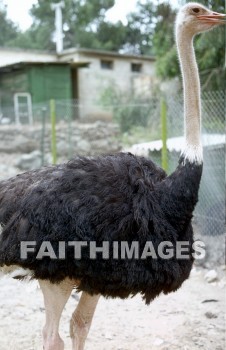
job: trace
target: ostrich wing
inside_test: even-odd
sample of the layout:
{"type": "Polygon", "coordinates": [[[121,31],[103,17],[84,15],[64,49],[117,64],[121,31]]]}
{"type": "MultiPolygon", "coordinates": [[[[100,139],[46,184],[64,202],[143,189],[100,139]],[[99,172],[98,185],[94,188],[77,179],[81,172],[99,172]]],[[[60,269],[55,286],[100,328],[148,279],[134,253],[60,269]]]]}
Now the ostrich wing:
{"type": "Polygon", "coordinates": [[[43,185],[51,179],[62,174],[63,166],[53,166],[49,167],[46,167],[36,170],[23,173],[18,175],[14,177],[0,182],[0,224],[6,224],[9,220],[19,209],[24,198],[31,193],[32,189],[40,184],[44,184],[43,185]]]}
{"type": "MultiPolygon", "coordinates": [[[[22,212],[28,215],[38,210],[37,206],[39,202],[43,209],[48,202],[48,209],[53,209],[60,214],[62,206],[66,203],[73,206],[84,198],[88,199],[87,206],[87,212],[91,204],[90,201],[94,203],[97,198],[102,196],[113,203],[113,199],[120,193],[120,197],[126,199],[127,195],[130,195],[131,187],[136,186],[141,182],[151,190],[155,184],[161,181],[166,177],[165,172],[151,161],[141,157],[136,157],[131,154],[121,153],[117,155],[104,156],[97,158],[74,158],[68,163],[55,166],[46,167],[36,170],[24,173],[12,178],[0,182],[0,223],[6,225],[12,217],[22,212]]],[[[42,216],[49,222],[48,212],[43,211],[42,216]]],[[[121,204],[116,201],[115,203],[121,204]]]]}

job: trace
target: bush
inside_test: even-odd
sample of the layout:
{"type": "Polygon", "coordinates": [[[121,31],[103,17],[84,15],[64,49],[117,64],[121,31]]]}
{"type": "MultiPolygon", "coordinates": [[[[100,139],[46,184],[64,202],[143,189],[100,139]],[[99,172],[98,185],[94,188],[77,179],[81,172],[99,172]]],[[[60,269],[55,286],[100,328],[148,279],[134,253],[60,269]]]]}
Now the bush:
{"type": "Polygon", "coordinates": [[[105,89],[101,97],[101,104],[107,107],[111,107],[113,114],[114,119],[119,125],[122,133],[127,132],[132,128],[138,126],[147,127],[153,112],[156,108],[156,102],[153,98],[150,102],[140,96],[134,96],[130,93],[122,93],[112,86],[105,89]]]}

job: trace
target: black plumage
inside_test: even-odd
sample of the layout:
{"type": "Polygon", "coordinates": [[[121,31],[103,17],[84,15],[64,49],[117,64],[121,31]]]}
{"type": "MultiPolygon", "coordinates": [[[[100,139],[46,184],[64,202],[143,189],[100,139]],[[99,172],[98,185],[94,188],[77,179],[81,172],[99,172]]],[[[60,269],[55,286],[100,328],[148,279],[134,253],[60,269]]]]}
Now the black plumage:
{"type": "Polygon", "coordinates": [[[140,293],[147,303],[162,292],[166,293],[176,290],[189,275],[193,262],[192,250],[193,234],[191,223],[192,213],[198,198],[198,191],[202,170],[202,165],[191,164],[181,159],[176,171],[168,177],[165,172],[154,164],[151,160],[125,153],[94,158],[75,158],[67,163],[25,173],[0,183],[0,221],[4,227],[0,239],[0,266],[14,264],[31,270],[34,278],[47,279],[55,283],[67,277],[77,280],[76,287],[91,294],[100,293],[107,297],[119,297],[123,298],[140,293]],[[43,241],[50,241],[57,254],[58,241],[95,241],[100,247],[103,241],[108,241],[111,249],[115,241],[139,242],[141,252],[147,241],[151,241],[157,252],[159,242],[170,241],[175,248],[177,241],[189,241],[189,259],[155,259],[151,257],[144,259],[114,259],[110,248],[110,259],[104,259],[99,252],[96,260],[90,260],[87,250],[82,248],[82,259],[75,259],[73,247],[67,247],[65,260],[61,259],[51,260],[49,256],[37,261],[36,255],[43,241]],[[37,241],[35,253],[29,253],[27,259],[21,259],[20,254],[20,241],[37,241]]]}

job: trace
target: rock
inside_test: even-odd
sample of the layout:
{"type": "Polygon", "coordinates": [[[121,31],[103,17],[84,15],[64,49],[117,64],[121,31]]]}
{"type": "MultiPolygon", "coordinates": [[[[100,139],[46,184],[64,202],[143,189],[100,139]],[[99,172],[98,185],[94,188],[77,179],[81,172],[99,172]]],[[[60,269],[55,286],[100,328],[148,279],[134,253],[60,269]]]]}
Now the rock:
{"type": "Polygon", "coordinates": [[[81,140],[78,144],[77,146],[78,146],[78,152],[76,152],[77,154],[80,150],[81,151],[87,154],[90,152],[91,148],[91,146],[89,142],[85,140],[81,140]]]}
{"type": "Polygon", "coordinates": [[[6,125],[11,123],[11,119],[9,118],[0,118],[0,122],[2,125],[6,125]]]}
{"type": "Polygon", "coordinates": [[[218,286],[222,289],[224,289],[226,286],[226,279],[224,278],[223,278],[219,281],[218,286]]]}
{"type": "Polygon", "coordinates": [[[100,152],[105,152],[107,148],[108,150],[109,148],[109,140],[105,139],[102,139],[98,140],[92,141],[92,148],[97,148],[95,149],[102,151],[100,152]]]}
{"type": "Polygon", "coordinates": [[[214,299],[206,299],[201,302],[203,303],[208,303],[217,302],[220,300],[214,299]]]}
{"type": "Polygon", "coordinates": [[[18,173],[18,169],[12,166],[9,166],[4,164],[0,164],[0,179],[2,179],[9,178],[14,176],[18,173]]]}
{"type": "Polygon", "coordinates": [[[57,154],[61,156],[66,156],[68,153],[68,146],[66,142],[62,140],[58,142],[57,145],[57,154]]]}
{"type": "Polygon", "coordinates": [[[210,270],[205,274],[204,278],[208,283],[212,283],[217,281],[218,280],[218,276],[216,271],[214,270],[210,270]]]}
{"type": "Polygon", "coordinates": [[[107,333],[103,336],[105,336],[105,339],[109,340],[113,340],[113,338],[112,334],[108,333],[107,333]]]}
{"type": "Polygon", "coordinates": [[[215,314],[211,312],[207,312],[206,311],[205,316],[209,319],[217,318],[218,316],[215,314]]]}
{"type": "Polygon", "coordinates": [[[19,169],[24,170],[28,170],[37,169],[41,167],[42,163],[42,156],[40,151],[36,150],[37,151],[32,152],[29,154],[24,154],[20,157],[16,163],[16,165],[19,169]]]}
{"type": "Polygon", "coordinates": [[[153,343],[153,345],[158,346],[162,345],[164,342],[164,340],[160,338],[156,338],[153,343]]]}
{"type": "Polygon", "coordinates": [[[36,142],[34,140],[30,139],[29,138],[19,134],[15,135],[11,134],[9,134],[7,139],[3,139],[2,141],[4,142],[0,142],[0,152],[7,153],[21,153],[19,152],[28,153],[33,151],[38,148],[36,147],[38,146],[36,142]]]}
{"type": "Polygon", "coordinates": [[[191,271],[191,276],[200,276],[201,274],[201,270],[196,268],[195,266],[194,266],[191,271]]]}
{"type": "MultiPolygon", "coordinates": [[[[70,128],[65,121],[62,121],[57,124],[56,132],[57,150],[58,157],[63,157],[68,159],[69,154],[74,154],[88,156],[93,156],[105,153],[113,153],[122,149],[118,138],[119,132],[119,127],[112,123],[101,122],[89,123],[81,123],[76,121],[72,121],[70,128]]],[[[1,125],[0,132],[0,152],[7,154],[26,154],[34,151],[42,147],[46,153],[51,152],[51,132],[49,124],[47,123],[44,136],[42,132],[42,126],[38,124],[31,127],[26,125],[19,127],[12,124],[10,125],[1,125]]]]}
{"type": "Polygon", "coordinates": [[[71,140],[73,145],[74,144],[80,143],[82,138],[81,139],[81,135],[75,135],[73,136],[72,136],[71,140]]]}

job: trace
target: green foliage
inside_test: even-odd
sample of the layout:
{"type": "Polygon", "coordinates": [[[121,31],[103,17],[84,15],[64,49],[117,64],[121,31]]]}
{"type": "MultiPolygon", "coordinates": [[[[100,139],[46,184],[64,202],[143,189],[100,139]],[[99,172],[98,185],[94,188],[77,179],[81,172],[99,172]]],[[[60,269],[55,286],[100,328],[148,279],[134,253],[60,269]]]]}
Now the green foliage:
{"type": "MultiPolygon", "coordinates": [[[[62,11],[63,15],[64,41],[64,48],[77,47],[112,50],[119,50],[124,43],[125,29],[121,22],[114,24],[109,23],[105,21],[105,12],[114,5],[114,0],[86,0],[82,1],[78,0],[64,0],[65,7],[62,11]]],[[[26,32],[22,34],[14,41],[14,45],[24,48],[30,47],[30,48],[54,50],[55,49],[55,45],[53,41],[53,34],[55,30],[55,12],[51,9],[51,5],[58,2],[53,0],[48,1],[44,0],[38,0],[37,4],[33,5],[31,11],[30,11],[34,21],[33,25],[26,32]]]]}
{"type": "Polygon", "coordinates": [[[156,12],[156,7],[153,2],[149,1],[145,3],[138,1],[136,11],[128,15],[127,18],[128,21],[126,33],[126,49],[131,52],[139,54],[146,54],[144,55],[152,54],[153,40],[155,26],[156,12]]]}
{"type": "Polygon", "coordinates": [[[115,111],[114,116],[118,123],[119,123],[121,131],[125,132],[131,129],[132,127],[137,126],[141,126],[146,127],[148,123],[149,116],[150,110],[150,106],[141,104],[141,100],[140,102],[138,98],[132,101],[132,104],[126,105],[120,105],[115,108],[115,111]]]}
{"type": "MultiPolygon", "coordinates": [[[[195,43],[197,58],[199,66],[202,86],[202,90],[224,90],[225,88],[225,55],[225,28],[222,26],[210,32],[205,35],[198,36],[195,43]]],[[[209,8],[211,8],[215,11],[225,13],[224,2],[221,0],[200,0],[200,4],[201,3],[209,8]]]]}
{"type": "Polygon", "coordinates": [[[143,96],[136,96],[130,92],[121,91],[113,83],[101,93],[100,104],[107,109],[112,111],[114,120],[119,124],[121,132],[124,136],[123,143],[130,144],[141,141],[142,142],[150,140],[150,134],[153,139],[161,136],[159,119],[160,117],[158,100],[154,97],[151,99],[144,98],[143,96]]]}
{"type": "Polygon", "coordinates": [[[117,22],[116,24],[109,23],[105,21],[101,22],[99,26],[97,40],[98,38],[98,46],[97,43],[94,47],[96,48],[113,51],[117,51],[126,43],[126,39],[125,28],[121,22],[117,22]]]}
{"type": "Polygon", "coordinates": [[[155,129],[151,127],[151,125],[146,126],[148,127],[138,126],[131,126],[129,130],[121,134],[121,136],[120,140],[125,147],[131,146],[137,143],[149,142],[152,140],[156,140],[160,138],[161,136],[160,128],[155,129]]]}
{"type": "MultiPolygon", "coordinates": [[[[195,40],[195,47],[200,73],[202,88],[204,90],[219,90],[225,88],[225,70],[224,66],[225,62],[225,52],[224,48],[225,44],[225,28],[220,27],[204,35],[197,36],[195,40]]],[[[173,28],[175,13],[170,7],[169,4],[162,4],[159,6],[163,6],[164,11],[162,11],[155,28],[155,32],[153,40],[153,51],[157,59],[157,74],[163,79],[172,78],[180,75],[179,67],[174,40],[174,33],[173,28]]],[[[200,0],[198,1],[211,9],[211,8],[215,11],[224,13],[224,5],[222,0],[200,0]]]]}
{"type": "Polygon", "coordinates": [[[153,53],[158,57],[160,57],[164,55],[167,51],[171,50],[172,47],[174,43],[174,25],[176,14],[175,10],[172,9],[169,3],[165,2],[161,3],[160,2],[156,8],[155,17],[156,15],[156,22],[153,39],[153,53]]]}
{"type": "Polygon", "coordinates": [[[104,106],[112,106],[114,119],[120,126],[120,129],[122,133],[129,131],[133,127],[139,126],[144,127],[148,126],[148,121],[150,118],[150,112],[151,106],[141,97],[132,95],[132,93],[123,93],[116,89],[115,85],[113,85],[105,89],[101,97],[101,104],[104,106]]]}
{"type": "Polygon", "coordinates": [[[171,7],[168,2],[162,1],[157,3],[148,1],[146,2],[138,1],[137,5],[136,12],[129,14],[127,18],[128,19],[126,43],[128,48],[135,53],[148,55],[151,54],[159,57],[163,55],[171,48],[174,43],[174,32],[173,30],[176,13],[171,7]]]}
{"type": "Polygon", "coordinates": [[[6,7],[0,0],[0,46],[8,46],[8,43],[16,38],[19,31],[18,27],[10,20],[7,18],[6,7]]]}
{"type": "Polygon", "coordinates": [[[158,58],[156,63],[157,73],[162,79],[174,78],[174,77],[179,75],[179,63],[177,57],[177,53],[175,45],[173,45],[164,55],[158,58]]]}
{"type": "Polygon", "coordinates": [[[174,26],[176,15],[176,11],[172,9],[169,3],[163,2],[164,3],[159,3],[156,9],[156,13],[157,21],[153,38],[153,52],[157,60],[156,62],[157,74],[163,79],[171,78],[177,76],[179,73],[179,63],[177,57],[174,35],[174,26]]]}
{"type": "Polygon", "coordinates": [[[40,26],[40,29],[37,31],[35,26],[33,24],[28,30],[22,33],[18,33],[18,35],[12,40],[8,43],[8,46],[21,48],[26,49],[48,50],[55,50],[55,45],[54,43],[49,41],[48,34],[48,29],[44,26],[40,26]]]}

